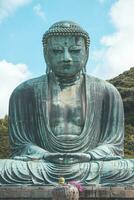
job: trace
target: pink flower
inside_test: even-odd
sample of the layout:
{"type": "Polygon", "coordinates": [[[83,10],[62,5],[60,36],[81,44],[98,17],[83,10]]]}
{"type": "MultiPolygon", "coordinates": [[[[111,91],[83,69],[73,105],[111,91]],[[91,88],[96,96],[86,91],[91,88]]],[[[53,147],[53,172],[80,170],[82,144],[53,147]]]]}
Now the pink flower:
{"type": "Polygon", "coordinates": [[[74,186],[78,188],[77,189],[80,191],[78,192],[83,192],[84,190],[84,189],[80,183],[76,181],[71,181],[68,183],[74,186]]]}

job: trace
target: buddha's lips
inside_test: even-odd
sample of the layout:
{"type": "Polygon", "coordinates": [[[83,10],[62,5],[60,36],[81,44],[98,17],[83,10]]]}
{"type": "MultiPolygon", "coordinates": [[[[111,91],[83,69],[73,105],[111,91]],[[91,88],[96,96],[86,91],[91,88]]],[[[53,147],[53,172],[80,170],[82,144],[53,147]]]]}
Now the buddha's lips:
{"type": "Polygon", "coordinates": [[[64,66],[72,66],[73,63],[71,62],[66,62],[62,63],[64,66]]]}
{"type": "Polygon", "coordinates": [[[78,61],[74,61],[66,62],[62,61],[58,63],[60,64],[58,65],[67,66],[65,65],[70,66],[68,65],[72,66],[73,64],[80,63],[78,61]]]}

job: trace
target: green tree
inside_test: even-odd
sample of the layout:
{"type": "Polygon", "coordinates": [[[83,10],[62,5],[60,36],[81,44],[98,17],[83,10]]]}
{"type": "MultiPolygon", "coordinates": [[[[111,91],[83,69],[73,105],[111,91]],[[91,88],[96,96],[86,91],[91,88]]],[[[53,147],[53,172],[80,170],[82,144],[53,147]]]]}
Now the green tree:
{"type": "Polygon", "coordinates": [[[3,118],[5,119],[0,119],[0,159],[4,158],[8,158],[9,156],[9,145],[8,130],[8,117],[7,115],[3,118]]]}

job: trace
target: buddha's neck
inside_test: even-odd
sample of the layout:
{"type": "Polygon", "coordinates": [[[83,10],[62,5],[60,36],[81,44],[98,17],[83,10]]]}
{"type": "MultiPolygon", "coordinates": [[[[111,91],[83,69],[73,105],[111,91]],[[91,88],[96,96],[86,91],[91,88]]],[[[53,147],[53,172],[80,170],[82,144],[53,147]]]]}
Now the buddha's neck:
{"type": "Polygon", "coordinates": [[[74,76],[69,77],[65,78],[67,77],[57,76],[55,74],[56,79],[58,82],[60,86],[64,87],[74,85],[81,79],[81,77],[80,73],[78,74],[77,74],[74,76]]]}

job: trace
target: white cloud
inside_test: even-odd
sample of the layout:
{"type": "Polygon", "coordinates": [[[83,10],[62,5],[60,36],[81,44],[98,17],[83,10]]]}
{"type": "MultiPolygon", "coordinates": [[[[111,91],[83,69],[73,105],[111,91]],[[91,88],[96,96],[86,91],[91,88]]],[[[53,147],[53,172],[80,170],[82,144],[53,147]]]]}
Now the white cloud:
{"type": "Polygon", "coordinates": [[[31,0],[0,0],[0,23],[2,23],[5,18],[6,18],[15,12],[17,8],[21,7],[31,2],[31,0]]]}
{"type": "Polygon", "coordinates": [[[34,6],[33,9],[36,15],[40,17],[45,21],[46,21],[46,18],[44,10],[42,8],[41,4],[38,4],[34,6]]]}
{"type": "Polygon", "coordinates": [[[4,117],[8,112],[8,108],[9,98],[12,92],[16,86],[22,82],[27,79],[31,76],[31,74],[28,69],[28,67],[24,64],[16,64],[10,63],[5,60],[1,60],[3,61],[0,61],[0,118],[4,117]]]}
{"type": "Polygon", "coordinates": [[[133,13],[134,5],[134,0],[118,0],[117,2],[113,4],[110,11],[110,15],[111,21],[116,28],[116,32],[110,35],[105,36],[101,38],[101,43],[103,46],[103,48],[98,50],[92,54],[92,58],[96,61],[97,61],[97,66],[93,73],[96,75],[107,79],[115,76],[119,74],[133,66],[134,66],[134,11],[133,13]]]}

